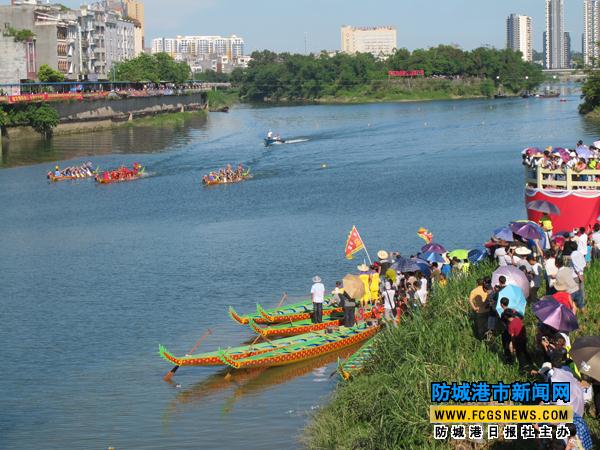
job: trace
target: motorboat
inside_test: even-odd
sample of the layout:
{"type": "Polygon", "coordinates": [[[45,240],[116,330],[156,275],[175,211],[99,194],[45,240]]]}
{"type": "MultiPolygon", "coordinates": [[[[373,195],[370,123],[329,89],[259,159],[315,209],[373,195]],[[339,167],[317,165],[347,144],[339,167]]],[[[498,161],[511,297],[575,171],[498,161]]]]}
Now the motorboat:
{"type": "Polygon", "coordinates": [[[284,144],[285,142],[285,140],[278,136],[273,136],[269,137],[266,137],[264,140],[265,147],[267,147],[271,145],[284,144]]]}

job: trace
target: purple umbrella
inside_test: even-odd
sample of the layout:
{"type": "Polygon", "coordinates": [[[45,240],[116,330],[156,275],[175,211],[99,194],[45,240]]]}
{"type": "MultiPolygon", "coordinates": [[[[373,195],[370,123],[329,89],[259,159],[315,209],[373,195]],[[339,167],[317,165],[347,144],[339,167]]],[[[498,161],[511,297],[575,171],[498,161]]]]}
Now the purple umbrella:
{"type": "Polygon", "coordinates": [[[418,265],[417,261],[410,259],[401,257],[394,262],[391,266],[391,268],[399,272],[403,273],[420,271],[421,267],[418,265]]]}
{"type": "Polygon", "coordinates": [[[446,249],[441,245],[436,243],[429,243],[421,248],[421,252],[424,253],[431,253],[429,252],[440,254],[446,253],[446,249]]]}
{"type": "Polygon", "coordinates": [[[556,154],[557,152],[565,162],[569,161],[571,158],[569,151],[563,148],[556,148],[553,150],[556,154]]]}
{"type": "Polygon", "coordinates": [[[550,202],[543,200],[535,200],[527,204],[527,208],[530,210],[549,214],[556,215],[560,215],[560,210],[557,206],[550,202]]]}
{"type": "Polygon", "coordinates": [[[530,147],[525,149],[522,151],[522,154],[525,154],[529,156],[536,154],[543,154],[544,151],[542,149],[534,147],[530,147]]]}
{"type": "Polygon", "coordinates": [[[520,270],[514,266],[504,266],[497,269],[492,275],[492,285],[494,286],[498,284],[500,276],[504,276],[507,281],[507,285],[514,285],[520,288],[523,292],[525,297],[529,297],[530,285],[529,281],[526,275],[520,270]]]}
{"type": "Polygon", "coordinates": [[[538,226],[529,222],[511,222],[509,225],[510,229],[516,234],[524,238],[534,240],[543,238],[543,234],[538,226]]]}
{"type": "Polygon", "coordinates": [[[532,310],[537,318],[546,325],[558,331],[568,333],[579,328],[577,320],[575,315],[569,308],[553,299],[541,299],[532,306],[532,310]]]}

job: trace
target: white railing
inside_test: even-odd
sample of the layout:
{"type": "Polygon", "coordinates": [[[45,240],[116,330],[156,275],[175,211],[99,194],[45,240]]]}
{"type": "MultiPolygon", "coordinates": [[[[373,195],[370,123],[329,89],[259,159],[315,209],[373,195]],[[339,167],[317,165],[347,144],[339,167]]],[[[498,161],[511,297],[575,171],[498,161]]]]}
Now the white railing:
{"type": "Polygon", "coordinates": [[[555,170],[545,169],[538,167],[536,168],[526,168],[526,182],[528,186],[540,189],[562,189],[566,190],[581,189],[591,189],[596,190],[600,189],[600,170],[590,170],[576,171],[570,168],[555,170]]]}

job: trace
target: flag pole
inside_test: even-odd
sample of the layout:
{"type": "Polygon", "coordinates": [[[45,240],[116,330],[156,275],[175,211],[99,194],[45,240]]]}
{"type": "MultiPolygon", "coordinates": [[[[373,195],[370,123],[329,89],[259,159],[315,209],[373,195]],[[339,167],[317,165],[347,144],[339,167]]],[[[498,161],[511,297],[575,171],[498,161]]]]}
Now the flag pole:
{"type": "Polygon", "coordinates": [[[366,246],[364,246],[364,241],[363,243],[363,247],[368,258],[370,265],[372,265],[372,261],[368,252],[366,246]]]}

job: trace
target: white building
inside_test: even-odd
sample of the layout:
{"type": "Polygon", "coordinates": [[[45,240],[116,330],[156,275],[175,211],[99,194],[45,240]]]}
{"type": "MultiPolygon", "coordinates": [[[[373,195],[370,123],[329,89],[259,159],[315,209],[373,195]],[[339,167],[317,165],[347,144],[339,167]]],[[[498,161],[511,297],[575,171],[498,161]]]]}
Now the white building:
{"type": "Polygon", "coordinates": [[[546,69],[562,69],[568,67],[566,59],[566,52],[564,24],[564,0],[546,0],[546,30],[544,34],[544,57],[546,69]]]}
{"type": "Polygon", "coordinates": [[[598,59],[600,56],[600,52],[596,43],[600,42],[600,0],[584,0],[584,22],[583,45],[583,50],[584,64],[587,66],[592,64],[594,59],[598,59]]]}
{"type": "Polygon", "coordinates": [[[343,26],[341,29],[341,51],[349,54],[362,53],[370,53],[377,57],[383,57],[391,55],[397,47],[397,37],[396,28],[391,26],[371,27],[363,27],[343,26]]]}
{"type": "Polygon", "coordinates": [[[229,37],[215,36],[178,36],[175,38],[157,38],[152,40],[152,53],[164,52],[169,54],[174,58],[179,60],[192,61],[196,59],[211,56],[217,57],[226,56],[229,60],[234,61],[238,58],[244,55],[244,40],[235,35],[229,37]]]}
{"type": "Polygon", "coordinates": [[[533,58],[532,35],[532,21],[531,17],[522,15],[512,14],[507,18],[506,29],[506,47],[515,51],[520,51],[524,61],[532,62],[533,58]]]}

